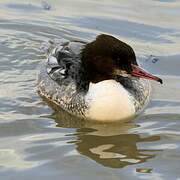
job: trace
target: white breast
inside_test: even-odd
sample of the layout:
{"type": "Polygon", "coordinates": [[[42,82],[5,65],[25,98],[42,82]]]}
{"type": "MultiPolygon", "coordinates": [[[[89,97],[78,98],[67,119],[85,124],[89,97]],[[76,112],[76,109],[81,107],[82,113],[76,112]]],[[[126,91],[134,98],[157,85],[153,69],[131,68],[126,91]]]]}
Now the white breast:
{"type": "Polygon", "coordinates": [[[128,118],[134,115],[135,113],[135,108],[128,92],[122,85],[114,80],[106,80],[93,84],[95,83],[90,83],[89,90],[85,98],[85,99],[89,106],[89,109],[86,115],[86,117],[91,119],[103,121],[114,121],[128,118]]]}

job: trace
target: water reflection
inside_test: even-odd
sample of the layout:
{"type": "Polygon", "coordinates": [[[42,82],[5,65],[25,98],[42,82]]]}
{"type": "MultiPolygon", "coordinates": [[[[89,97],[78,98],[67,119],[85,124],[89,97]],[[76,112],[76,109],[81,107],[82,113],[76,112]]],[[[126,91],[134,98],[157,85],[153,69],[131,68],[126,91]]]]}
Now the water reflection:
{"type": "MultiPolygon", "coordinates": [[[[77,128],[75,134],[72,134],[77,137],[77,141],[69,142],[76,145],[76,149],[79,153],[88,157],[92,159],[101,165],[113,168],[122,168],[129,165],[141,163],[146,162],[147,160],[155,157],[157,150],[155,151],[148,149],[143,149],[138,147],[138,143],[148,143],[160,140],[160,136],[154,136],[142,137],[138,134],[131,134],[131,129],[139,127],[135,123],[131,122],[121,123],[110,123],[106,124],[102,123],[93,123],[86,121],[73,117],[62,110],[57,112],[55,111],[51,116],[56,122],[58,127],[77,128]]],[[[51,104],[51,108],[52,107],[56,109],[56,105],[51,104]]]]}
{"type": "MultiPolygon", "coordinates": [[[[113,168],[121,168],[128,165],[140,163],[147,161],[149,159],[154,157],[155,155],[150,152],[146,149],[138,149],[137,143],[146,142],[151,142],[159,140],[159,137],[157,136],[150,137],[146,138],[142,138],[138,135],[134,134],[122,134],[111,136],[100,136],[92,135],[87,133],[87,134],[80,135],[78,136],[77,149],[81,154],[85,155],[99,163],[105,166],[113,168]]],[[[119,131],[121,132],[121,127],[119,127],[119,131]]]]}

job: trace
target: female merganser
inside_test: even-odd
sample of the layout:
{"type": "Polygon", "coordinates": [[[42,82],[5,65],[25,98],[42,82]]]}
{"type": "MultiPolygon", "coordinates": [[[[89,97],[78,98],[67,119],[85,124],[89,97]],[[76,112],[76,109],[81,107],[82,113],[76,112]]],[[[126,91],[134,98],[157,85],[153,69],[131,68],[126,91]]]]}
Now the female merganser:
{"type": "Polygon", "coordinates": [[[128,118],[133,116],[139,112],[148,101],[150,93],[150,84],[147,78],[162,83],[161,79],[144,71],[138,66],[133,49],[128,45],[112,36],[104,34],[100,34],[93,42],[87,43],[79,41],[64,41],[60,43],[51,43],[51,47],[47,50],[49,51],[47,61],[43,66],[39,75],[38,84],[38,90],[41,95],[49,99],[61,107],[61,108],[70,113],[77,116],[89,119],[103,121],[114,121],[128,118]]]}

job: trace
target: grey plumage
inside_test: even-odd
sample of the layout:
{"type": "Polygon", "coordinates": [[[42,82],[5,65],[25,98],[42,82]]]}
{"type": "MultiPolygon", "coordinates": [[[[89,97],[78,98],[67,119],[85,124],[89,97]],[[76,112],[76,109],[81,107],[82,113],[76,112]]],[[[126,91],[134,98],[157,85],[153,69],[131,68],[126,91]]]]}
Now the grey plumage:
{"type": "MultiPolygon", "coordinates": [[[[86,44],[85,42],[75,41],[69,41],[65,40],[61,42],[49,42],[49,46],[47,49],[47,62],[43,62],[39,76],[38,81],[38,89],[39,93],[52,101],[61,107],[68,112],[77,116],[84,117],[89,108],[89,104],[85,100],[85,96],[87,92],[89,87],[89,83],[86,79],[86,74],[81,67],[81,50],[86,44]]],[[[136,112],[140,110],[147,101],[150,93],[150,86],[148,80],[146,80],[135,78],[121,77],[117,77],[116,80],[124,86],[124,88],[128,91],[132,101],[135,107],[136,112]]]]}
{"type": "Polygon", "coordinates": [[[80,116],[84,116],[84,114],[88,107],[87,106],[84,99],[84,92],[82,91],[77,91],[78,71],[80,65],[80,61],[79,54],[76,53],[80,51],[80,49],[83,47],[84,43],[76,42],[67,42],[60,44],[53,44],[51,41],[51,47],[50,45],[51,50],[48,55],[47,62],[46,62],[42,64],[40,73],[38,79],[38,89],[39,93],[54,102],[59,105],[65,110],[73,114],[80,116]]]}

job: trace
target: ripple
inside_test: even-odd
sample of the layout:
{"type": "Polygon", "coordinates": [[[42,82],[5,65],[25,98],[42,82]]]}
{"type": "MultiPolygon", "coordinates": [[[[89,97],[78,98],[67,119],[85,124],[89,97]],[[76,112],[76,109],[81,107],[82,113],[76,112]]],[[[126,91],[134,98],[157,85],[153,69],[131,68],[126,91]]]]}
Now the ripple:
{"type": "Polygon", "coordinates": [[[70,180],[97,179],[97,174],[105,180],[114,179],[139,179],[177,179],[179,175],[180,133],[180,120],[179,68],[180,36],[179,12],[180,3],[176,1],[133,1],[112,1],[104,0],[104,2],[91,0],[84,1],[80,0],[74,1],[52,1],[48,4],[32,0],[30,3],[26,1],[18,2],[11,2],[5,0],[0,3],[0,50],[0,145],[0,174],[3,179],[16,179],[21,180],[28,179],[57,179],[61,178],[70,180]],[[39,50],[41,43],[53,39],[65,38],[70,39],[92,40],[99,33],[109,33],[132,45],[135,50],[140,65],[152,73],[160,75],[165,83],[161,86],[153,83],[153,90],[150,103],[145,110],[132,122],[127,123],[103,124],[87,122],[71,116],[59,108],[40,98],[36,91],[36,82],[39,64],[46,58],[39,50]]]}

